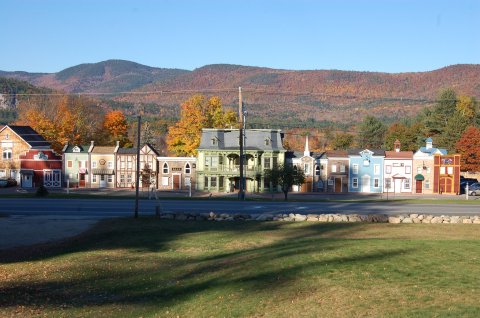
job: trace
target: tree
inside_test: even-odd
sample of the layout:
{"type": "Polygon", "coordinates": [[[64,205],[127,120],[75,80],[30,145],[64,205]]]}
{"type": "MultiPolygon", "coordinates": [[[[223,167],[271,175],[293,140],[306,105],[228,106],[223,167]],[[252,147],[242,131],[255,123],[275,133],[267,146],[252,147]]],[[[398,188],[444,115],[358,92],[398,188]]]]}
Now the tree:
{"type": "Polygon", "coordinates": [[[271,169],[265,170],[265,178],[271,181],[274,187],[280,186],[282,191],[286,202],[287,200],[288,193],[293,185],[302,185],[305,181],[305,175],[303,170],[291,165],[285,164],[281,164],[271,169]]]}
{"type": "Polygon", "coordinates": [[[331,143],[332,148],[335,150],[345,150],[349,149],[352,145],[354,140],[354,136],[350,134],[341,132],[336,134],[335,135],[335,136],[331,143]]]}
{"type": "Polygon", "coordinates": [[[469,126],[464,132],[459,140],[456,142],[455,147],[456,151],[461,155],[461,171],[471,171],[476,172],[480,171],[480,128],[473,126],[469,126]]]}
{"type": "Polygon", "coordinates": [[[106,138],[108,143],[113,143],[120,140],[120,146],[123,146],[129,143],[128,136],[128,123],[126,118],[123,112],[119,110],[109,111],[104,117],[103,125],[104,130],[107,134],[106,138]]]}
{"type": "Polygon", "coordinates": [[[439,135],[443,133],[444,129],[447,125],[450,118],[452,117],[456,110],[457,97],[455,91],[452,89],[446,89],[441,91],[434,107],[430,109],[425,110],[424,123],[426,131],[426,135],[431,136],[439,135]]]}
{"type": "Polygon", "coordinates": [[[211,97],[208,101],[204,95],[196,95],[181,104],[181,109],[180,120],[174,126],[169,128],[167,139],[168,149],[181,156],[191,156],[196,155],[196,151],[200,143],[202,128],[227,128],[237,126],[237,115],[232,111],[223,111],[221,102],[218,97],[211,97]]]}
{"type": "Polygon", "coordinates": [[[377,149],[382,148],[384,141],[384,137],[387,129],[384,123],[375,117],[367,115],[364,119],[359,128],[359,131],[357,143],[360,148],[366,148],[377,149]]]}

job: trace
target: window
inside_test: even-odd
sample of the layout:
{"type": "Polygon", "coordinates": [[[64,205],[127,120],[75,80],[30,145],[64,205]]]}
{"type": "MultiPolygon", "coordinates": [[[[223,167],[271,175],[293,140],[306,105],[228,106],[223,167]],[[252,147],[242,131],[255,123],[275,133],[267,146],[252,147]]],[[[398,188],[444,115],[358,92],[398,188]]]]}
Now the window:
{"type": "Polygon", "coordinates": [[[328,180],[328,184],[329,186],[333,186],[334,182],[333,178],[332,178],[328,180]]]}
{"type": "Polygon", "coordinates": [[[217,140],[215,137],[211,139],[211,145],[216,145],[217,144],[217,140]]]}
{"type": "Polygon", "coordinates": [[[12,149],[4,149],[3,152],[3,160],[11,160],[12,158],[12,149]]]}
{"type": "Polygon", "coordinates": [[[411,172],[411,166],[405,166],[405,172],[406,174],[410,174],[411,172]]]}
{"type": "Polygon", "coordinates": [[[162,177],[162,186],[168,186],[169,184],[169,177],[162,177]]]}
{"type": "Polygon", "coordinates": [[[163,170],[162,170],[164,174],[168,174],[169,172],[169,168],[167,163],[165,162],[163,166],[163,170]]]}
{"type": "Polygon", "coordinates": [[[320,175],[320,166],[316,165],[315,168],[315,175],[318,176],[320,175]]]}
{"type": "Polygon", "coordinates": [[[129,161],[127,163],[127,169],[131,169],[132,167],[132,163],[133,162],[129,161]]]}
{"type": "Polygon", "coordinates": [[[270,169],[271,167],[270,163],[271,158],[264,158],[264,169],[270,169]]]}
{"type": "Polygon", "coordinates": [[[72,168],[73,164],[74,163],[70,160],[67,161],[67,166],[68,168],[72,168]]]}
{"type": "Polygon", "coordinates": [[[109,183],[113,182],[113,175],[108,175],[108,181],[109,183]]]}
{"type": "Polygon", "coordinates": [[[334,163],[331,167],[331,172],[333,173],[337,172],[337,167],[334,163]]]}
{"type": "Polygon", "coordinates": [[[374,167],[374,173],[375,175],[379,175],[380,173],[380,166],[379,164],[375,164],[374,167]]]}
{"type": "Polygon", "coordinates": [[[6,170],[2,169],[1,171],[0,169],[0,176],[1,178],[5,178],[6,176],[6,170]]]}
{"type": "Polygon", "coordinates": [[[404,184],[404,188],[405,190],[409,190],[410,188],[410,183],[411,185],[410,180],[410,178],[406,178],[404,184]]]}
{"type": "Polygon", "coordinates": [[[96,161],[92,161],[92,168],[97,168],[97,162],[96,161]]]}
{"type": "Polygon", "coordinates": [[[374,180],[374,186],[375,188],[379,188],[379,180],[380,179],[376,178],[374,180]]]}
{"type": "Polygon", "coordinates": [[[121,169],[124,169],[125,167],[125,161],[121,161],[120,165],[121,169]]]}
{"type": "Polygon", "coordinates": [[[422,166],[418,166],[420,167],[417,167],[417,174],[421,174],[422,172],[422,166]]]}
{"type": "Polygon", "coordinates": [[[450,166],[448,167],[447,168],[447,173],[449,174],[453,174],[453,168],[454,167],[450,166]]]}
{"type": "Polygon", "coordinates": [[[125,175],[121,174],[123,175],[120,175],[120,182],[123,183],[125,182],[125,175]]]}
{"type": "Polygon", "coordinates": [[[352,167],[352,174],[358,174],[359,169],[359,165],[357,164],[353,164],[352,167]]]}
{"type": "Polygon", "coordinates": [[[352,178],[352,187],[354,188],[358,188],[358,178],[352,178]]]}
{"type": "Polygon", "coordinates": [[[265,145],[268,146],[270,145],[270,139],[266,138],[268,139],[265,139],[265,145]]]}
{"type": "Polygon", "coordinates": [[[212,188],[216,188],[217,186],[217,177],[211,177],[210,180],[210,187],[212,188]]]}
{"type": "Polygon", "coordinates": [[[341,173],[345,173],[345,166],[346,165],[342,164],[340,166],[340,171],[341,173]]]}
{"type": "Polygon", "coordinates": [[[272,165],[275,169],[277,167],[278,159],[277,157],[272,157],[272,165]]]}
{"type": "Polygon", "coordinates": [[[446,173],[446,169],[445,168],[447,167],[440,167],[440,174],[445,174],[446,173]]]}
{"type": "Polygon", "coordinates": [[[430,189],[430,182],[427,178],[427,180],[425,180],[425,189],[430,189]]]}
{"type": "Polygon", "coordinates": [[[113,162],[112,161],[108,161],[108,166],[107,164],[108,169],[113,169],[113,162]]]}
{"type": "Polygon", "coordinates": [[[385,173],[387,174],[391,174],[392,170],[392,166],[390,165],[386,165],[385,173]]]}
{"type": "Polygon", "coordinates": [[[304,163],[304,172],[305,174],[309,174],[310,170],[309,165],[308,163],[304,163]]]}
{"type": "Polygon", "coordinates": [[[188,163],[186,163],[185,168],[185,172],[186,174],[190,174],[191,172],[190,164],[188,163]]]}
{"type": "Polygon", "coordinates": [[[131,174],[127,174],[127,183],[132,183],[132,175],[131,174]]]}
{"type": "Polygon", "coordinates": [[[97,175],[93,175],[92,178],[92,182],[95,183],[97,182],[97,175]]]}

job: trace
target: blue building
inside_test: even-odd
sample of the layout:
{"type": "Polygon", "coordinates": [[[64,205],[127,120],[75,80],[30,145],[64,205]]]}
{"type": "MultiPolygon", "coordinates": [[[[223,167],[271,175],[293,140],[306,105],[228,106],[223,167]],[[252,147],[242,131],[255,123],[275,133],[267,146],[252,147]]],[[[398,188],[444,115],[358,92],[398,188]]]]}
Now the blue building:
{"type": "Polygon", "coordinates": [[[367,149],[361,150],[358,149],[349,151],[349,192],[368,193],[383,193],[383,170],[385,154],[385,150],[371,150],[367,149]]]}

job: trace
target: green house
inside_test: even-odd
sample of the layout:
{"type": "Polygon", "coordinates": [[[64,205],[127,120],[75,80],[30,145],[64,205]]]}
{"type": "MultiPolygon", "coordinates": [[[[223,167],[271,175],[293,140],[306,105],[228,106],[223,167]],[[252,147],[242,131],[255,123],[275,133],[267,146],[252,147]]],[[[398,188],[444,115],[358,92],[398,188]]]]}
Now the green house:
{"type": "MultiPolygon", "coordinates": [[[[203,129],[199,148],[197,150],[197,190],[203,191],[220,192],[231,192],[238,191],[240,182],[240,138],[238,129],[203,129]]],[[[274,166],[284,163],[286,150],[283,146],[283,135],[280,130],[264,129],[246,129],[244,140],[244,173],[246,188],[246,192],[263,192],[272,190],[270,181],[264,178],[264,170],[269,169],[274,166]]]]}
{"type": "Polygon", "coordinates": [[[77,187],[81,188],[88,187],[89,182],[89,178],[90,172],[88,171],[89,151],[91,145],[72,145],[66,144],[63,149],[63,161],[65,180],[65,185],[69,184],[70,187],[77,187]]]}

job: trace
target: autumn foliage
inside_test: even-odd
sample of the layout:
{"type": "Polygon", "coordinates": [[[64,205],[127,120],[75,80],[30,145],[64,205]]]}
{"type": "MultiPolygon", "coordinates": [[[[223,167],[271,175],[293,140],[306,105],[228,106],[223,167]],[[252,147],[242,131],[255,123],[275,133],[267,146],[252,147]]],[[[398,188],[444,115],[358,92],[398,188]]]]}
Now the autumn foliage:
{"type": "Polygon", "coordinates": [[[480,171],[480,128],[473,126],[469,126],[465,131],[455,145],[456,150],[461,156],[461,171],[480,171]]]}
{"type": "Polygon", "coordinates": [[[237,115],[232,111],[224,111],[219,97],[214,96],[209,99],[202,95],[195,95],[181,104],[181,109],[180,120],[174,126],[169,128],[167,139],[168,149],[180,156],[191,156],[196,155],[197,148],[200,145],[201,133],[202,128],[228,128],[237,126],[237,115]]]}

